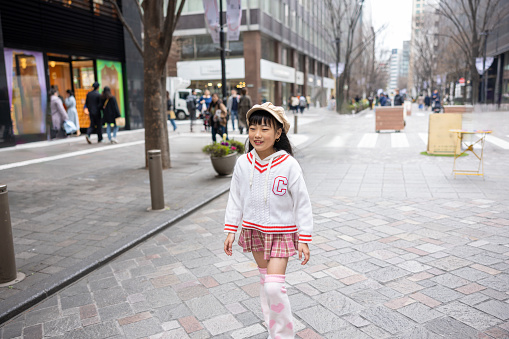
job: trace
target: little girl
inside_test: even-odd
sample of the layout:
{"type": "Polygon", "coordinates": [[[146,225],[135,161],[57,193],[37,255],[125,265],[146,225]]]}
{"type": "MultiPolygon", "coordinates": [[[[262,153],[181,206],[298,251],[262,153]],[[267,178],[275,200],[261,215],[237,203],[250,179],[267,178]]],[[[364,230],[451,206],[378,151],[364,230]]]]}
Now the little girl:
{"type": "Polygon", "coordinates": [[[260,297],[262,312],[271,338],[278,339],[294,338],[292,312],[284,283],[286,269],[289,258],[299,252],[299,259],[304,255],[303,266],[309,261],[310,255],[308,244],[312,239],[313,222],[311,205],[301,169],[298,163],[292,156],[292,149],[287,135],[290,125],[283,109],[268,102],[261,105],[254,105],[247,113],[249,136],[249,152],[238,159],[234,170],[226,212],[224,231],[228,233],[224,245],[224,250],[227,255],[232,256],[232,246],[238,226],[242,223],[242,229],[238,243],[242,247],[244,252],[252,252],[260,273],[260,297]]]}

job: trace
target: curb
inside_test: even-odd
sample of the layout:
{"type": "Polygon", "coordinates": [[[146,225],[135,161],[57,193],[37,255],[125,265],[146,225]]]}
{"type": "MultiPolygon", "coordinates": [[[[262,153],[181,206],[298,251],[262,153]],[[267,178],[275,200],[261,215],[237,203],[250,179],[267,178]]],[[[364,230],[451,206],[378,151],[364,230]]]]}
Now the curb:
{"type": "Polygon", "coordinates": [[[0,310],[0,326],[3,326],[8,321],[35,305],[88,274],[95,270],[158,233],[171,226],[230,190],[230,184],[216,190],[212,195],[172,218],[166,222],[154,228],[147,230],[142,230],[129,237],[119,240],[110,247],[115,249],[112,251],[106,248],[83,260],[81,264],[71,268],[64,270],[41,282],[37,291],[34,291],[32,287],[20,292],[10,300],[9,299],[2,301],[2,306],[0,310]]]}

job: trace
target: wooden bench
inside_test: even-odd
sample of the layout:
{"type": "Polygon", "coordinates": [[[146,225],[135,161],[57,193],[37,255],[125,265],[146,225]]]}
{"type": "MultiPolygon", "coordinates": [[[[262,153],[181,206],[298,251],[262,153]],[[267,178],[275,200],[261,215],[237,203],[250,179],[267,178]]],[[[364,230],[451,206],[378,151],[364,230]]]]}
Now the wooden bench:
{"type": "Polygon", "coordinates": [[[386,106],[388,107],[376,107],[375,110],[376,118],[376,122],[375,129],[377,133],[383,130],[394,130],[398,132],[404,129],[405,125],[404,116],[404,110],[403,106],[393,107],[386,106]]]}
{"type": "Polygon", "coordinates": [[[473,106],[469,105],[449,105],[447,106],[443,106],[444,112],[445,113],[461,113],[459,114],[466,113],[472,113],[473,111],[473,106]]]}

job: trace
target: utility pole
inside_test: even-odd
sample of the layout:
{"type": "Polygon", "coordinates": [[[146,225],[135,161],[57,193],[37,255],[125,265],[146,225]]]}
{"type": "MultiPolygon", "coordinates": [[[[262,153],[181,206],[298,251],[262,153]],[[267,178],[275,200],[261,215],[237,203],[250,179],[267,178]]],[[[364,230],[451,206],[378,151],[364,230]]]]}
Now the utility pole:
{"type": "Polygon", "coordinates": [[[220,48],[221,68],[221,72],[222,86],[221,84],[222,92],[222,97],[223,103],[226,103],[227,97],[226,75],[225,54],[225,34],[223,30],[223,0],[219,0],[219,8],[220,30],[220,48]]]}

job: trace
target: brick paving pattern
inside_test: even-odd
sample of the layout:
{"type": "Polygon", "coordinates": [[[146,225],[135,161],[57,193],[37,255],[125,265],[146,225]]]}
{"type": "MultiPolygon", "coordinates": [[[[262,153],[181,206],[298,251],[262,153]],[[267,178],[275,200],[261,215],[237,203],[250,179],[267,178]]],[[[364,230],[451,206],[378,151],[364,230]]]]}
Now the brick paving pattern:
{"type": "MultiPolygon", "coordinates": [[[[421,156],[416,148],[401,150],[381,147],[374,150],[333,149],[322,147],[324,135],[334,136],[333,122],[342,122],[340,129],[361,130],[368,119],[364,117],[339,117],[323,111],[323,117],[301,129],[310,139],[297,150],[297,158],[303,167],[313,206],[315,226],[310,263],[303,268],[295,257],[290,260],[287,272],[287,286],[293,310],[297,338],[509,338],[509,207],[508,180],[503,177],[508,165],[508,150],[488,149],[485,155],[490,158],[487,178],[451,177],[452,159],[421,156]]],[[[227,257],[222,250],[224,236],[222,229],[227,195],[222,195],[209,204],[2,326],[0,332],[3,338],[268,338],[259,305],[257,268],[251,256],[235,245],[233,257],[227,257]]],[[[409,137],[420,129],[413,124],[426,118],[414,115],[407,122],[409,137]]]]}

